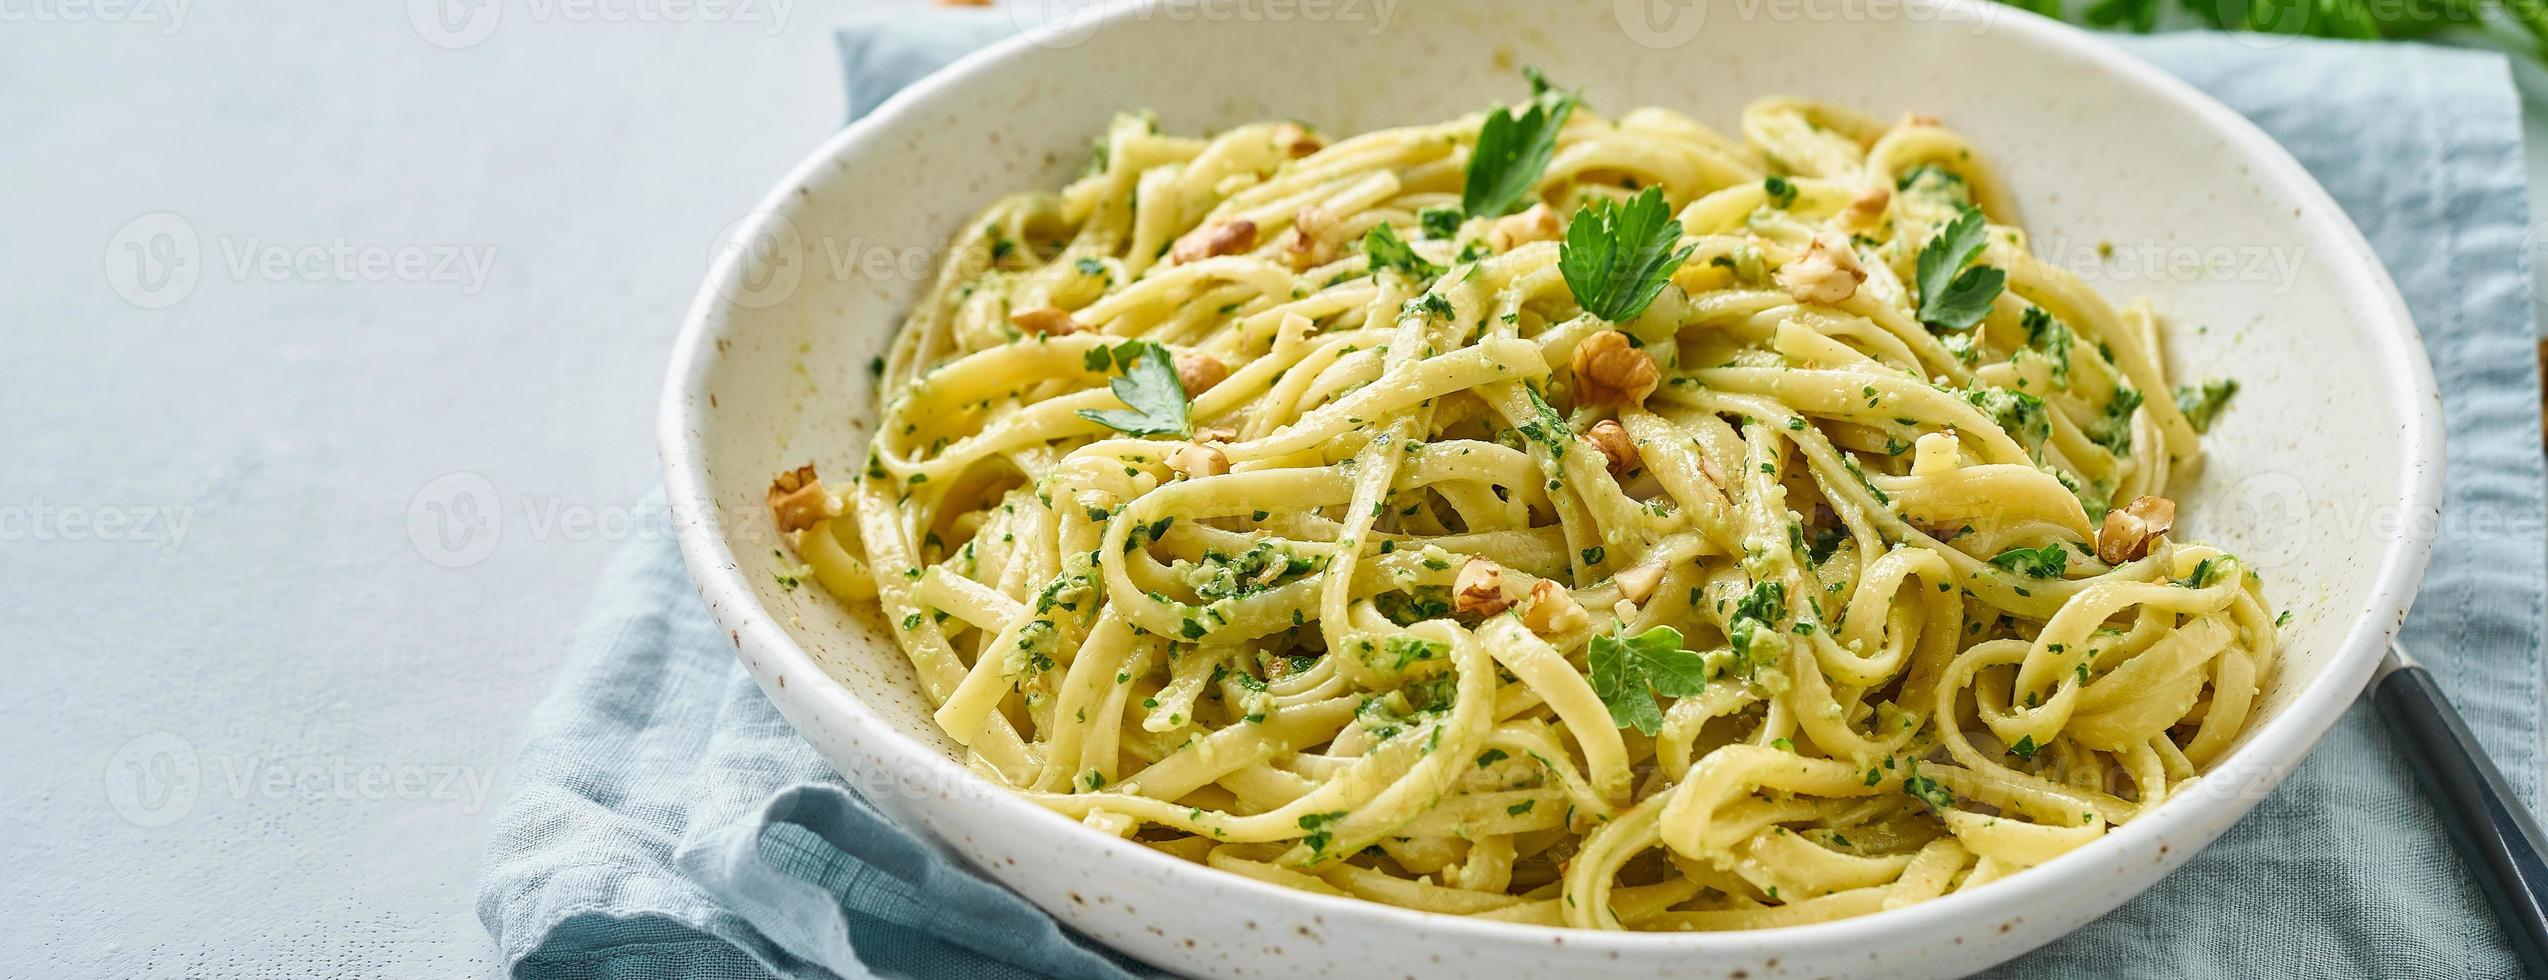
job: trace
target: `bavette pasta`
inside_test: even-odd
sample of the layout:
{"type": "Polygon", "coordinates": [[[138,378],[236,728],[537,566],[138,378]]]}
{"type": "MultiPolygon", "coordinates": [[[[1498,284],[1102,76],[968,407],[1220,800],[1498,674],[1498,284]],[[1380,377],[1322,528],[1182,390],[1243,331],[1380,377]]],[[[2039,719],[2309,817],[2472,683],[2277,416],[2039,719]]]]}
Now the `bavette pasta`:
{"type": "Polygon", "coordinates": [[[1059,813],[1176,856],[1283,886],[1460,916],[1597,929],[1729,931],[1859,916],[1986,884],[2084,845],[2196,781],[2238,738],[2275,666],[2277,623],[2252,572],[2218,549],[2172,539],[2169,483],[2199,466],[2198,436],[2234,388],[2225,381],[2170,388],[2160,321],[2145,304],[2118,310],[2071,275],[2031,256],[2008,191],[1973,147],[1929,117],[1885,124],[1831,104],[1771,97],[1744,111],[1739,141],[1661,108],[1606,118],[1532,71],[1529,99],[1450,121],[1335,139],[1284,121],[1187,139],[1127,114],[1101,136],[1089,171],[1059,192],[1009,195],[972,220],[878,368],[878,429],[867,457],[780,475],[769,500],[808,577],[841,601],[877,609],[972,768],[1059,813]]]}

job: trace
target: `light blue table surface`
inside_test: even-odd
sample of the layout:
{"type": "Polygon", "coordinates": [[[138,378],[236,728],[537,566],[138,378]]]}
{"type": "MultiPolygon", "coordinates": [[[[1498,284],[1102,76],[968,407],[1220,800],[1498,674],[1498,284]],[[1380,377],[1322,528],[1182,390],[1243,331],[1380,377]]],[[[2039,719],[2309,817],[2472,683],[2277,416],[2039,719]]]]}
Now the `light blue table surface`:
{"type": "MultiPolygon", "coordinates": [[[[469,903],[488,816],[504,797],[528,708],[549,686],[567,632],[654,470],[650,427],[662,359],[717,235],[844,114],[828,31],[842,9],[771,0],[714,14],[659,4],[223,2],[85,6],[52,1],[0,5],[0,349],[0,909],[0,976],[474,976],[489,972],[491,950],[469,903]]],[[[2537,115],[2529,136],[2536,202],[2548,167],[2537,115]]]]}

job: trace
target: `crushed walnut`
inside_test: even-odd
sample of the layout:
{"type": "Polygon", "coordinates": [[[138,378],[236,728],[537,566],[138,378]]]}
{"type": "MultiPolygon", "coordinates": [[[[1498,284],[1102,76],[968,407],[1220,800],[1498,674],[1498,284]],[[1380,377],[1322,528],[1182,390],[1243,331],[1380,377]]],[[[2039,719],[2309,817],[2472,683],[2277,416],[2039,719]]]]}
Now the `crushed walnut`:
{"type": "Polygon", "coordinates": [[[1243,253],[1254,247],[1257,240],[1257,227],[1252,221],[1241,219],[1200,227],[1177,239],[1171,249],[1171,259],[1177,263],[1188,263],[1211,257],[1243,253]]]}
{"type": "Polygon", "coordinates": [[[1524,625],[1535,633],[1545,636],[1563,633],[1582,628],[1590,624],[1590,616],[1569,592],[1550,580],[1542,579],[1534,583],[1530,593],[1530,604],[1523,613],[1524,625]]]}
{"type": "Polygon", "coordinates": [[[1456,577],[1454,587],[1456,612],[1490,617],[1506,610],[1513,602],[1507,594],[1501,566],[1485,558],[1471,557],[1461,568],[1456,577]]]}
{"type": "Polygon", "coordinates": [[[2120,564],[2147,556],[2153,540],[2172,526],[2176,506],[2170,498],[2143,495],[2123,507],[2107,511],[2097,541],[2097,555],[2108,564],[2120,564]]]}
{"type": "Polygon", "coordinates": [[[1200,394],[1224,380],[1230,374],[1227,366],[1217,359],[1209,355],[1188,351],[1174,353],[1172,360],[1181,385],[1190,398],[1200,394]]]}
{"type": "Polygon", "coordinates": [[[1882,183],[1877,183],[1855,198],[1839,212],[1837,218],[1841,227],[1856,231],[1868,230],[1877,226],[1888,211],[1893,195],[1892,188],[1882,183]]]}
{"type": "Polygon", "coordinates": [[[1905,112],[1898,125],[1904,127],[1934,127],[1940,125],[1941,119],[1934,115],[1915,112],[1905,112]]]}
{"type": "Polygon", "coordinates": [[[1640,405],[1660,383],[1660,375],[1652,357],[1631,346],[1625,333],[1604,329],[1588,337],[1576,346],[1569,362],[1574,376],[1578,404],[1640,405]]]}
{"type": "Polygon", "coordinates": [[[1528,243],[1557,240],[1563,237],[1564,227],[1556,212],[1543,202],[1519,213],[1500,218],[1492,225],[1491,238],[1499,250],[1508,250],[1528,243]]]}
{"type": "Polygon", "coordinates": [[[1817,236],[1802,256],[1777,270],[1775,278],[1798,302],[1835,305],[1848,299],[1867,275],[1848,245],[1826,236],[1817,236]]]}
{"type": "Polygon", "coordinates": [[[1226,455],[1218,449],[1201,443],[1192,443],[1178,448],[1168,455],[1166,462],[1170,469],[1190,479],[1223,475],[1229,472],[1229,462],[1226,455]]]}
{"type": "Polygon", "coordinates": [[[1281,240],[1282,258],[1296,271],[1309,269],[1333,260],[1335,251],[1326,238],[1335,223],[1334,215],[1322,206],[1311,205],[1302,208],[1295,215],[1291,226],[1281,240]]]}
{"type": "Polygon", "coordinates": [[[1009,318],[1011,324],[1024,333],[1043,336],[1060,336],[1084,331],[1090,328],[1075,319],[1067,312],[1054,307],[1039,307],[1012,312],[1009,318]]]}
{"type": "Polygon", "coordinates": [[[1664,577],[1666,570],[1660,562],[1644,562],[1620,571],[1614,578],[1626,600],[1641,606],[1653,595],[1664,577]]]}
{"type": "Polygon", "coordinates": [[[1323,148],[1324,142],[1304,127],[1294,122],[1284,122],[1277,125],[1272,132],[1272,142],[1289,156],[1296,159],[1310,155],[1323,148]]]}
{"type": "Polygon", "coordinates": [[[802,530],[838,513],[832,499],[821,484],[814,466],[808,464],[791,471],[783,472],[776,477],[767,492],[766,500],[783,532],[802,530]]]}
{"type": "Polygon", "coordinates": [[[1607,458],[1607,468],[1613,477],[1622,477],[1639,465],[1640,458],[1633,440],[1621,424],[1614,420],[1604,420],[1591,427],[1586,436],[1607,458]]]}

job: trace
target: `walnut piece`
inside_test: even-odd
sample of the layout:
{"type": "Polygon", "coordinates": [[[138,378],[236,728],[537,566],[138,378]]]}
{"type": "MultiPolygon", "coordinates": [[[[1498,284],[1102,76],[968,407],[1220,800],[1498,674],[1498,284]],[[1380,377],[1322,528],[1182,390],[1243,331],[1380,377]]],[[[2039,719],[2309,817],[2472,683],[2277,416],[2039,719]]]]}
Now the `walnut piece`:
{"type": "Polygon", "coordinates": [[[1777,270],[1775,278],[1798,302],[1835,305],[1848,299],[1868,276],[1848,245],[1818,235],[1802,256],[1777,270]]]}
{"type": "Polygon", "coordinates": [[[1224,380],[1230,372],[1221,361],[1208,355],[1189,351],[1174,353],[1172,358],[1175,370],[1183,388],[1190,398],[1200,394],[1224,380]]]}
{"type": "Polygon", "coordinates": [[[1876,228],[1888,211],[1893,195],[1892,188],[1882,183],[1877,183],[1855,198],[1838,213],[1839,224],[1844,228],[1861,231],[1876,228]]]}
{"type": "Polygon", "coordinates": [[[1575,348],[1570,362],[1575,381],[1577,403],[1582,404],[1638,405],[1655,390],[1660,380],[1659,371],[1650,355],[1631,346],[1626,335],[1615,330],[1603,330],[1588,337],[1575,348]]]}
{"type": "Polygon", "coordinates": [[[1586,437],[1608,458],[1607,469],[1615,477],[1621,477],[1638,466],[1641,460],[1633,440],[1621,424],[1614,420],[1602,420],[1589,430],[1586,437]]]}
{"type": "Polygon", "coordinates": [[[820,483],[815,467],[810,464],[779,474],[766,493],[766,500],[783,532],[802,530],[837,514],[831,498],[820,483]]]}
{"type": "Polygon", "coordinates": [[[1177,239],[1171,249],[1171,259],[1177,263],[1188,263],[1211,257],[1243,253],[1253,248],[1257,240],[1257,227],[1252,221],[1242,219],[1200,227],[1177,239]]]}
{"type": "Polygon", "coordinates": [[[1284,122],[1277,125],[1272,132],[1272,142],[1289,156],[1295,159],[1311,155],[1324,147],[1323,141],[1304,127],[1294,122],[1284,122]]]}
{"type": "Polygon", "coordinates": [[[2147,556],[2152,541],[2172,526],[2176,505],[2168,497],[2142,496],[2119,508],[2107,511],[2097,541],[2097,557],[2109,564],[2120,564],[2147,556]]]}
{"type": "Polygon", "coordinates": [[[1523,613],[1524,625],[1535,633],[1545,636],[1563,633],[1582,628],[1590,624],[1590,616],[1574,599],[1570,593],[1550,580],[1544,579],[1535,582],[1530,592],[1531,603],[1523,613]]]}
{"type": "Polygon", "coordinates": [[[1557,240],[1563,237],[1564,227],[1557,214],[1544,203],[1539,203],[1522,212],[1500,218],[1493,225],[1491,235],[1494,244],[1502,251],[1535,242],[1557,240]]]}
{"type": "Polygon", "coordinates": [[[1666,570],[1660,562],[1647,562],[1632,566],[1619,572],[1614,578],[1625,599],[1641,606],[1652,596],[1664,577],[1666,570]]]}
{"type": "Polygon", "coordinates": [[[1023,333],[1044,336],[1060,336],[1084,331],[1090,329],[1087,325],[1080,323],[1067,312],[1055,307],[1039,307],[1011,312],[1010,323],[1023,333]]]}
{"type": "Polygon", "coordinates": [[[1915,112],[1905,112],[1898,125],[1902,127],[1934,127],[1940,125],[1941,121],[1938,116],[1915,112]]]}
{"type": "Polygon", "coordinates": [[[1201,443],[1192,443],[1179,448],[1168,455],[1166,462],[1171,469],[1189,479],[1223,475],[1229,472],[1229,463],[1225,454],[1218,449],[1201,443]]]}
{"type": "Polygon", "coordinates": [[[1512,599],[1507,595],[1501,565],[1483,558],[1471,557],[1460,569],[1454,583],[1455,609],[1458,613],[1491,616],[1502,612],[1511,606],[1512,599]]]}

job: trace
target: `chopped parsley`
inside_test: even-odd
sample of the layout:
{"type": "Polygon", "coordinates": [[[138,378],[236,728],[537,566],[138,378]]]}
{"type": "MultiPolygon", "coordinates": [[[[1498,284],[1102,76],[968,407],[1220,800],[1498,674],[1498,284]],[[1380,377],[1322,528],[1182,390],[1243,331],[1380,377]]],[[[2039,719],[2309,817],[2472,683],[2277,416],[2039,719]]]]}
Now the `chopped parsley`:
{"type": "Polygon", "coordinates": [[[1363,249],[1371,268],[1376,272],[1383,269],[1395,269],[1419,280],[1428,280],[1441,275],[1446,270],[1422,258],[1387,225],[1383,224],[1373,227],[1362,240],[1363,249]]]}
{"type": "Polygon", "coordinates": [[[2033,549],[2010,549],[1988,560],[1991,564],[2011,572],[2039,579],[2059,578],[2065,573],[2069,551],[2059,542],[2033,549]]]}
{"type": "Polygon", "coordinates": [[[1786,209],[1793,205],[1797,198],[1798,192],[1795,186],[1787,180],[1774,175],[1766,177],[1763,184],[1764,190],[1771,205],[1777,208],[1786,209]]]}
{"type": "Polygon", "coordinates": [[[2198,385],[2177,387],[2174,394],[2177,407],[2198,434],[2207,433],[2220,411],[2238,390],[2238,383],[2233,379],[2217,378],[2203,381],[2198,385]]]}

